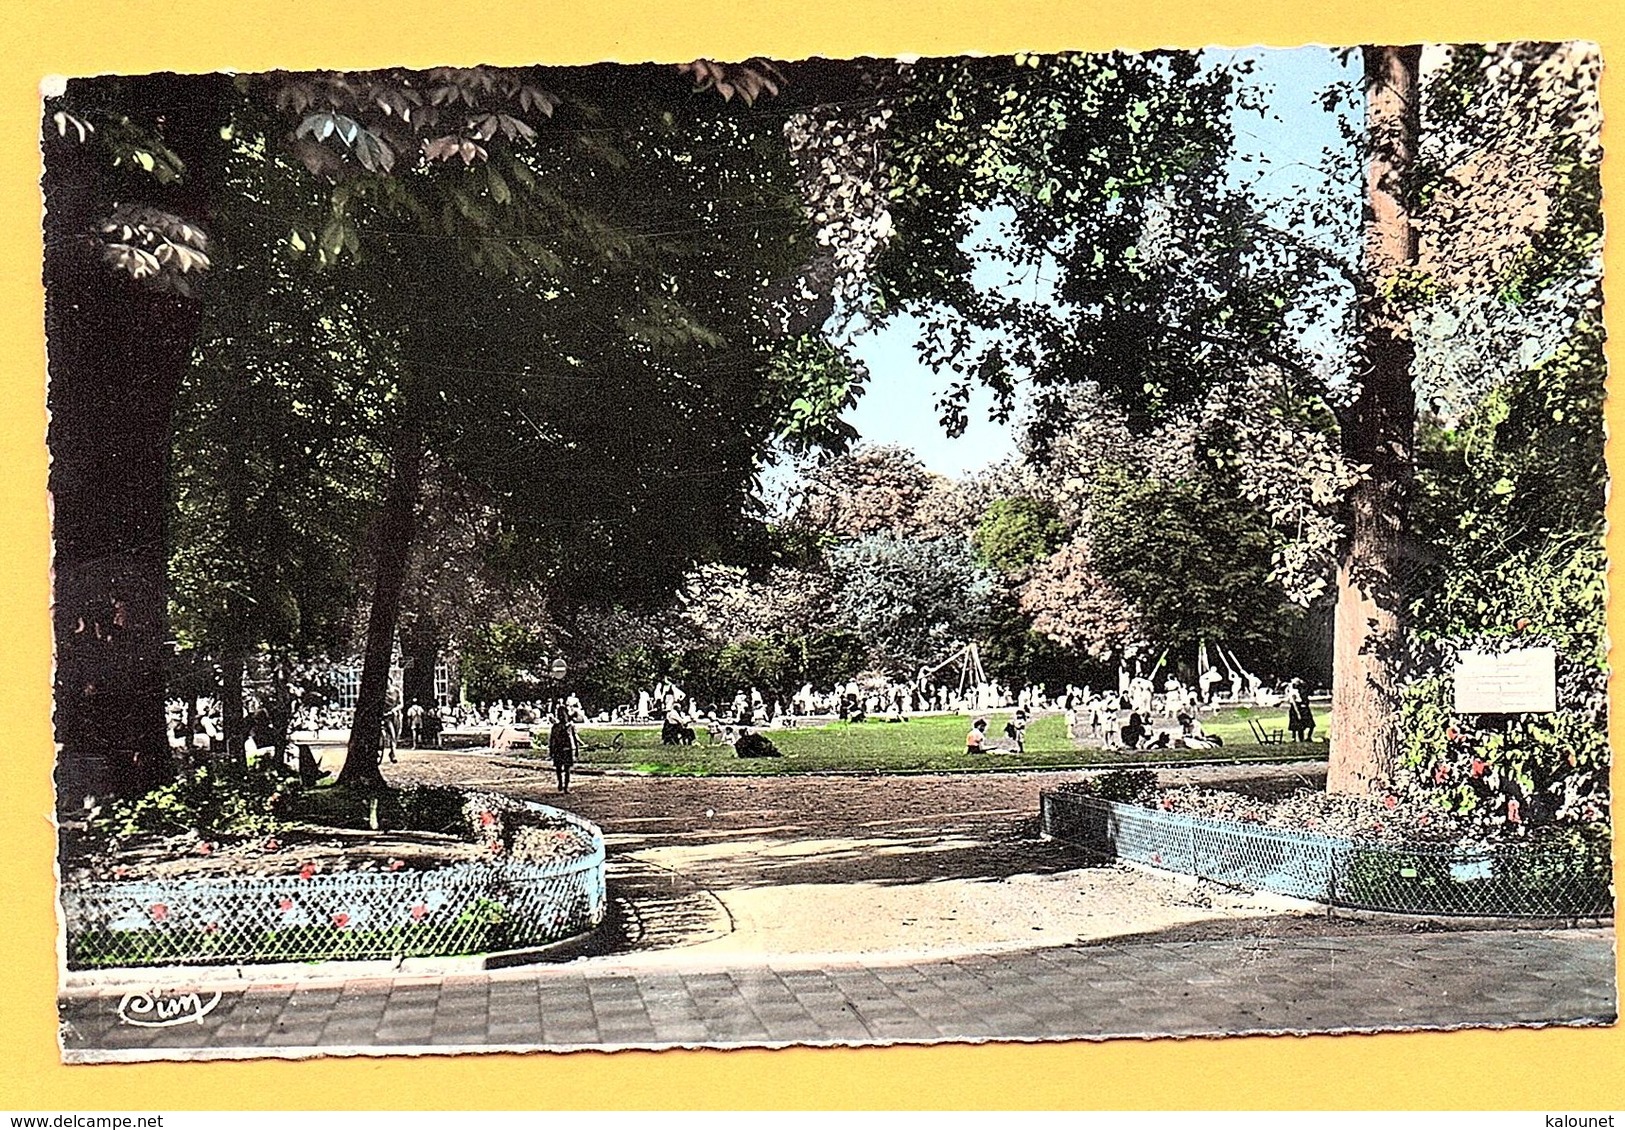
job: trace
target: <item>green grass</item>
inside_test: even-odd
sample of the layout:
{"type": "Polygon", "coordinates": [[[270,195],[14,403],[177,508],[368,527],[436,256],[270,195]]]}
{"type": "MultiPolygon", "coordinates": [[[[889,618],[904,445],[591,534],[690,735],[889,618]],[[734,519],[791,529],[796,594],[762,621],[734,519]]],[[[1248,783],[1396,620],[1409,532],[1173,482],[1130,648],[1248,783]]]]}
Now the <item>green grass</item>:
{"type": "MultiPolygon", "coordinates": [[[[1267,732],[1280,731],[1285,738],[1287,727],[1287,713],[1283,710],[1240,707],[1233,710],[1222,711],[1211,719],[1203,719],[1204,730],[1223,739],[1226,747],[1261,749],[1248,724],[1249,718],[1257,722],[1267,732]]],[[[1328,732],[1329,712],[1323,708],[1312,708],[1316,723],[1315,737],[1319,740],[1310,745],[1323,747],[1328,732]]]]}
{"type": "MultiPolygon", "coordinates": [[[[1326,744],[1259,746],[1250,734],[1244,711],[1222,713],[1203,726],[1225,739],[1225,748],[1214,750],[1103,750],[1078,746],[1067,736],[1062,715],[1041,717],[1028,727],[1024,754],[1002,751],[973,755],[965,753],[964,740],[971,719],[964,717],[917,717],[901,723],[870,721],[855,724],[839,723],[766,731],[783,756],[776,758],[739,758],[724,744],[709,744],[703,727],[693,747],[662,746],[658,728],[630,729],[585,726],[580,733],[588,748],[580,760],[583,768],[610,768],[655,774],[684,776],[788,774],[837,771],[898,772],[978,770],[1021,768],[1070,768],[1127,763],[1324,757],[1326,744]],[[619,753],[607,747],[618,733],[625,746],[619,753]]],[[[989,733],[999,746],[1010,711],[988,713],[989,733]]],[[[1285,712],[1254,712],[1267,729],[1285,729],[1285,712]]],[[[515,751],[543,759],[544,750],[515,751]]]]}

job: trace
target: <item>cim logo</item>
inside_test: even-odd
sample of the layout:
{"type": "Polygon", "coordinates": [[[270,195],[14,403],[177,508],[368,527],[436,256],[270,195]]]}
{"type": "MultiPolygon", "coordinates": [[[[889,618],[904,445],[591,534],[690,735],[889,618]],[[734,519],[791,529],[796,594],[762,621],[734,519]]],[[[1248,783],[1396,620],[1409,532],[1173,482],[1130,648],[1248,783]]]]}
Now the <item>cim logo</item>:
{"type": "Polygon", "coordinates": [[[192,1022],[200,1023],[218,1005],[222,994],[216,990],[206,1000],[200,992],[192,991],[171,995],[155,990],[125,993],[118,1004],[117,1014],[124,1023],[146,1027],[166,1027],[192,1022]]]}

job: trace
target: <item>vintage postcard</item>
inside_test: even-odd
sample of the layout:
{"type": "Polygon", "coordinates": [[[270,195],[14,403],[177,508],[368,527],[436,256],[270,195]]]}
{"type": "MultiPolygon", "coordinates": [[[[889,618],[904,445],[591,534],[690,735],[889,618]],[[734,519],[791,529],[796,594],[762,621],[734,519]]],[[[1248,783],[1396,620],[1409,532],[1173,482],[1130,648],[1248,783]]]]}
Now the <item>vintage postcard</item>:
{"type": "Polygon", "coordinates": [[[64,77],[42,88],[62,1057],[72,1063],[343,1054],[1020,1041],[1610,1024],[1616,1021],[1605,613],[1600,49],[1543,41],[329,71],[64,77]]]}

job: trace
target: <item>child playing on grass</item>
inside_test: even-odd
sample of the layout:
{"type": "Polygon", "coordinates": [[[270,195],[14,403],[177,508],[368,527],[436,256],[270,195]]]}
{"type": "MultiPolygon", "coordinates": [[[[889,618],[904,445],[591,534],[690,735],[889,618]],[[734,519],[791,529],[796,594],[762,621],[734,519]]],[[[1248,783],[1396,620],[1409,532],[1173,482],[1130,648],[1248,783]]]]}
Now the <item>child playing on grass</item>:
{"type": "Polygon", "coordinates": [[[1025,709],[1018,708],[1012,718],[1005,726],[1005,736],[1014,742],[1014,753],[1024,754],[1024,737],[1027,726],[1027,713],[1025,709]]]}

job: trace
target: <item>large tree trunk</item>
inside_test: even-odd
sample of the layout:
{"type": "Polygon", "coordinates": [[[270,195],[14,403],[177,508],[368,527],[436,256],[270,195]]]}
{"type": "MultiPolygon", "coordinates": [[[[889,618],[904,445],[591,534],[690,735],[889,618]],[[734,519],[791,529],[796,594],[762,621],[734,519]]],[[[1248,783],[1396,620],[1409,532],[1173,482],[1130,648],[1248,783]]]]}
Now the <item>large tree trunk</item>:
{"type": "Polygon", "coordinates": [[[393,452],[390,484],[374,530],[375,569],[362,671],[345,763],[338,778],[341,785],[374,790],[385,787],[380,768],[380,735],[386,711],[385,701],[399,615],[417,523],[417,509],[424,452],[424,438],[419,421],[412,418],[414,406],[407,397],[404,421],[393,452]]]}
{"type": "Polygon", "coordinates": [[[403,661],[403,704],[408,708],[415,702],[427,709],[435,703],[435,670],[442,644],[441,633],[432,616],[422,610],[403,621],[400,631],[403,661]]]}
{"type": "Polygon", "coordinates": [[[1329,792],[1371,794],[1391,787],[1399,746],[1399,688],[1405,651],[1403,568],[1414,455],[1415,408],[1411,369],[1414,351],[1403,307],[1403,295],[1417,262],[1417,234],[1412,222],[1415,158],[1419,134],[1418,77],[1420,47],[1365,47],[1369,156],[1361,320],[1360,391],[1343,424],[1344,454],[1370,470],[1350,495],[1350,530],[1338,565],[1329,792]]]}
{"type": "MultiPolygon", "coordinates": [[[[173,404],[190,356],[200,311],[196,301],[148,291],[103,264],[97,231],[113,192],[96,146],[67,142],[48,121],[43,185],[47,207],[44,273],[49,373],[50,490],[53,509],[53,610],[58,802],[70,806],[88,795],[142,793],[169,781],[175,769],[165,725],[165,677],[168,654],[166,567],[167,474],[173,404]]],[[[165,119],[170,146],[188,160],[188,176],[163,190],[149,185],[150,197],[194,222],[207,222],[207,152],[219,144],[220,80],[164,75],[121,82],[133,116],[165,119]]]]}
{"type": "Polygon", "coordinates": [[[246,766],[245,738],[246,730],[244,684],[246,664],[244,651],[238,644],[224,648],[221,658],[221,726],[225,746],[223,757],[233,765],[246,766]]]}

